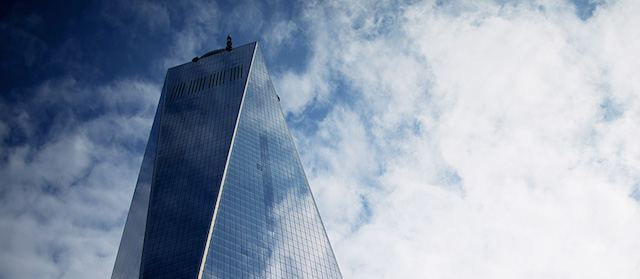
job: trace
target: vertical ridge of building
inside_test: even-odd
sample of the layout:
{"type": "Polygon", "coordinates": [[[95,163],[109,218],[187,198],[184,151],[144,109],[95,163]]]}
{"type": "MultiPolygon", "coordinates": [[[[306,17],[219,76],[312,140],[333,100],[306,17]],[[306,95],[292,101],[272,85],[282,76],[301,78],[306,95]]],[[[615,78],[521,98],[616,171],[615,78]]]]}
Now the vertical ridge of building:
{"type": "Polygon", "coordinates": [[[200,267],[198,273],[198,279],[202,278],[206,261],[206,259],[210,245],[211,236],[215,222],[219,205],[221,194],[224,188],[224,184],[227,172],[229,160],[230,160],[236,135],[239,120],[242,114],[242,110],[248,82],[251,75],[251,66],[253,63],[253,61],[258,44],[256,42],[249,67],[248,73],[243,92],[243,96],[240,104],[240,108],[236,122],[229,151],[225,165],[221,184],[217,198],[215,207],[212,216],[209,231],[206,242],[205,246],[205,250],[202,258],[200,267]]]}
{"type": "Polygon", "coordinates": [[[198,91],[198,81],[218,70],[229,71],[235,66],[250,63],[254,43],[236,48],[230,52],[224,52],[169,69],[167,77],[167,88],[190,80],[190,90],[179,98],[172,100],[165,98],[162,109],[155,169],[149,204],[142,256],[140,276],[146,278],[197,278],[210,226],[211,215],[214,210],[227,157],[229,152],[245,84],[239,79],[230,82],[226,82],[219,86],[198,91]]]}
{"type": "Polygon", "coordinates": [[[257,44],[243,101],[242,112],[238,120],[233,149],[227,166],[224,187],[219,196],[218,209],[211,237],[203,278],[342,278],[312,195],[265,63],[262,53],[257,44]]]}
{"type": "MultiPolygon", "coordinates": [[[[159,125],[161,118],[161,114],[164,94],[161,94],[154,118],[148,141],[146,146],[138,178],[127,217],[122,237],[111,278],[116,279],[137,278],[139,277],[147,215],[156,155],[157,143],[159,135],[159,125]]],[[[167,89],[166,80],[163,91],[167,89]]]]}

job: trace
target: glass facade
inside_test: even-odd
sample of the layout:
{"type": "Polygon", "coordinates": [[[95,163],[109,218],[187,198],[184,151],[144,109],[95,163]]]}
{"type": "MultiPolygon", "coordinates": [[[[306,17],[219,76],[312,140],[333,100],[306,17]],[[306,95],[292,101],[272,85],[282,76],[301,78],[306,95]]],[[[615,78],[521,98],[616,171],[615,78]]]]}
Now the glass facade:
{"type": "Polygon", "coordinates": [[[339,270],[272,84],[261,52],[256,42],[226,51],[217,51],[197,61],[169,69],[138,182],[113,272],[112,278],[342,278],[339,270]]]}

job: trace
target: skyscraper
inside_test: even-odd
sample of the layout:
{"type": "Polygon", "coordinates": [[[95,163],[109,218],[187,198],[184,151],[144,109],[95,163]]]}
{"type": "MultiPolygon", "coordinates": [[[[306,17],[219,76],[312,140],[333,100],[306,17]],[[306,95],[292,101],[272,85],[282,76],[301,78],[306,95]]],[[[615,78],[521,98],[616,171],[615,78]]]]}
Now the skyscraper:
{"type": "Polygon", "coordinates": [[[258,44],[252,43],[233,49],[229,37],[227,48],[210,52],[188,63],[169,69],[166,78],[154,120],[112,275],[112,278],[340,278],[340,272],[279,103],[258,44]]]}

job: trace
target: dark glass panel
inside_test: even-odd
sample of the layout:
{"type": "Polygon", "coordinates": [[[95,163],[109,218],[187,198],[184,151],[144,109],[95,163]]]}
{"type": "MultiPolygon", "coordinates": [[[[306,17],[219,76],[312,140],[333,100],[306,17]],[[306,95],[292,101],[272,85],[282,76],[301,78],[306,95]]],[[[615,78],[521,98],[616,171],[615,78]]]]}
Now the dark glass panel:
{"type": "Polygon", "coordinates": [[[167,85],[171,86],[190,80],[192,84],[190,93],[178,98],[164,101],[159,134],[158,149],[148,214],[142,259],[141,275],[145,278],[196,278],[201,263],[220,184],[244,90],[244,82],[238,80],[213,88],[200,89],[203,78],[223,69],[230,70],[233,66],[245,63],[249,65],[254,45],[247,45],[235,49],[231,52],[224,52],[170,69],[167,76],[167,85]]]}

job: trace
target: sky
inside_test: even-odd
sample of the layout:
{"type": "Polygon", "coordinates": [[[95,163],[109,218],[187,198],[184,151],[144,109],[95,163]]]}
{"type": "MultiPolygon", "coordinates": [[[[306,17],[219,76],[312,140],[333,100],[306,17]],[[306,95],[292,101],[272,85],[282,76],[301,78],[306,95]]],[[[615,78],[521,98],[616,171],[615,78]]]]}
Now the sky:
{"type": "Polygon", "coordinates": [[[166,70],[225,45],[229,33],[235,45],[259,42],[344,278],[640,278],[640,37],[640,2],[628,0],[516,1],[505,0],[313,1],[277,0],[265,2],[250,0],[226,1],[3,1],[0,5],[0,192],[0,278],[109,278],[113,265],[166,70]]]}

